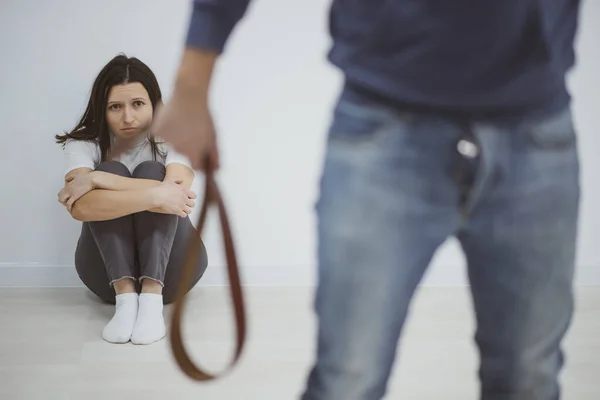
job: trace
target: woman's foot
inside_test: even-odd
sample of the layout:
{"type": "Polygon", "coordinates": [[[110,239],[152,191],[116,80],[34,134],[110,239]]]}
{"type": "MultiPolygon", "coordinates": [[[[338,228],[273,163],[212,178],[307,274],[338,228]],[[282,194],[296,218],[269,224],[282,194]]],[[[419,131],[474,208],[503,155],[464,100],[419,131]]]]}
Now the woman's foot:
{"type": "Polygon", "coordinates": [[[139,308],[137,313],[137,317],[131,338],[131,342],[135,344],[144,345],[153,343],[165,337],[166,333],[166,328],[163,315],[163,294],[149,293],[142,292],[139,296],[139,308]]]}
{"type": "Polygon", "coordinates": [[[136,320],[138,311],[138,294],[134,292],[135,293],[124,293],[116,295],[116,299],[115,314],[103,330],[102,335],[103,339],[111,343],[125,343],[130,341],[136,320]]]}

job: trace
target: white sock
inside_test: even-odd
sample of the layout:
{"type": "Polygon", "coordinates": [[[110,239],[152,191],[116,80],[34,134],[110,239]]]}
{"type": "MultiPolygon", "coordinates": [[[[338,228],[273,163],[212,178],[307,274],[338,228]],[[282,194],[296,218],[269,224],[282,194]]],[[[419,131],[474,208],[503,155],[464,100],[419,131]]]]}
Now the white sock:
{"type": "Polygon", "coordinates": [[[116,301],[115,314],[103,330],[102,335],[103,339],[112,343],[125,343],[129,341],[131,337],[136,319],[138,310],[138,293],[124,293],[122,294],[116,295],[116,301]]]}
{"type": "Polygon", "coordinates": [[[150,344],[163,338],[166,334],[166,328],[163,315],[163,296],[159,294],[141,293],[139,297],[139,307],[137,317],[131,338],[132,343],[141,345],[150,344]]]}

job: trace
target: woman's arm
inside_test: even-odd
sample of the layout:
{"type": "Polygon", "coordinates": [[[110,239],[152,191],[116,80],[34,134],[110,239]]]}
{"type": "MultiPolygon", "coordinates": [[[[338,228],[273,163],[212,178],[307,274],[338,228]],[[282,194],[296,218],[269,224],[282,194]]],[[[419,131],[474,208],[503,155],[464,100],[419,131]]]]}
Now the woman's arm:
{"type": "MultiPolygon", "coordinates": [[[[185,189],[189,190],[190,189],[194,179],[194,173],[192,169],[187,166],[180,163],[171,163],[166,165],[166,169],[164,181],[174,182],[178,185],[185,189]]],[[[147,210],[147,211],[158,213],[168,213],[166,210],[158,207],[147,210]]]]}
{"type": "MultiPolygon", "coordinates": [[[[90,194],[100,190],[125,191],[135,191],[141,195],[145,193],[148,195],[147,189],[154,187],[162,182],[155,180],[123,177],[118,175],[98,171],[94,171],[90,173],[95,175],[92,179],[94,189],[90,194]]],[[[97,217],[105,219],[113,219],[105,216],[117,215],[112,218],[115,218],[132,213],[143,211],[149,211],[159,213],[170,213],[151,202],[150,208],[143,208],[149,205],[143,201],[138,201],[136,197],[132,197],[135,203],[129,204],[129,208],[121,206],[120,202],[125,201],[131,197],[115,197],[110,195],[102,194],[100,198],[96,196],[89,197],[83,196],[76,204],[82,201],[91,208],[96,206],[97,202],[101,202],[106,205],[108,209],[112,203],[116,202],[113,213],[99,210],[97,217]],[[126,214],[120,215],[129,210],[134,210],[126,214]]],[[[165,181],[175,182],[182,187],[186,189],[190,189],[194,178],[194,172],[188,166],[178,163],[171,163],[166,166],[165,181]]]]}
{"type": "Polygon", "coordinates": [[[156,186],[161,183],[160,181],[149,179],[130,178],[100,171],[92,171],[92,184],[95,189],[100,189],[117,191],[136,190],[142,190],[156,186]]]}
{"type": "MultiPolygon", "coordinates": [[[[81,173],[89,173],[93,189],[100,189],[120,191],[129,190],[141,190],[153,187],[159,185],[160,181],[149,179],[130,178],[100,171],[93,171],[86,169],[88,171],[74,170],[65,177],[67,182],[75,176],[81,173]]],[[[194,172],[188,166],[178,163],[171,163],[166,166],[165,180],[180,182],[182,186],[189,190],[194,178],[194,172]]]]}
{"type": "Polygon", "coordinates": [[[74,219],[81,221],[98,221],[109,220],[144,211],[178,215],[184,217],[191,212],[196,195],[189,188],[193,179],[193,171],[184,165],[169,164],[167,168],[167,174],[164,182],[153,180],[147,183],[149,187],[129,190],[117,190],[95,189],[88,192],[75,201],[69,211],[74,219]]]}
{"type": "Polygon", "coordinates": [[[162,182],[157,186],[146,189],[138,190],[114,191],[99,189],[90,192],[76,202],[70,211],[72,216],[79,221],[98,221],[109,220],[148,210],[179,216],[185,218],[190,214],[195,204],[196,194],[173,182],[162,182]]]}
{"type": "MultiPolygon", "coordinates": [[[[88,168],[81,168],[71,171],[65,178],[65,182],[78,185],[67,190],[63,189],[59,195],[59,201],[65,205],[74,219],[81,221],[97,221],[108,220],[143,211],[147,211],[172,214],[153,198],[155,193],[149,189],[156,187],[162,183],[161,181],[147,179],[129,178],[99,171],[93,171],[88,168]],[[71,201],[67,199],[70,195],[74,195],[71,201]]],[[[188,166],[175,162],[167,164],[166,169],[165,181],[175,182],[183,189],[189,190],[194,178],[194,173],[188,166]]]]}
{"type": "Polygon", "coordinates": [[[180,185],[186,189],[190,189],[194,179],[194,171],[186,165],[176,162],[170,163],[166,166],[165,180],[179,182],[180,185]]]}
{"type": "Polygon", "coordinates": [[[82,222],[110,220],[136,213],[160,207],[157,202],[150,187],[145,189],[127,190],[120,191],[118,190],[110,190],[98,189],[90,191],[74,203],[70,212],[73,218],[82,222]]]}
{"type": "Polygon", "coordinates": [[[157,208],[153,198],[152,193],[149,189],[160,184],[160,181],[140,179],[141,183],[137,184],[135,179],[122,177],[112,174],[92,170],[88,168],[79,168],[69,172],[65,178],[65,187],[59,194],[59,201],[64,204],[74,219],[81,221],[97,221],[114,219],[134,213],[153,209],[157,208]],[[127,189],[125,185],[127,181],[112,178],[128,179],[133,185],[127,189]],[[113,190],[107,188],[113,186],[113,190]]]}

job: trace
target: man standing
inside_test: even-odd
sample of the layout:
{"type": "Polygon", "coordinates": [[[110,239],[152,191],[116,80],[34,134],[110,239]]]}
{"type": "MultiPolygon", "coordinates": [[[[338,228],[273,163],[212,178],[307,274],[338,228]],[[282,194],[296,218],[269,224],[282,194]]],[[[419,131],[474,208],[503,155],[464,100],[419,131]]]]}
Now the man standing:
{"type": "MultiPolygon", "coordinates": [[[[477,322],[476,342],[480,353],[481,400],[557,400],[560,396],[558,377],[563,365],[561,343],[573,315],[573,275],[580,196],[578,153],[565,76],[574,63],[573,45],[579,10],[579,0],[333,0],[330,22],[333,45],[328,59],[343,71],[345,82],[330,128],[318,204],[318,287],[315,304],[319,322],[317,359],[309,377],[303,400],[377,400],[383,398],[410,301],[436,249],[450,236],[457,237],[465,253],[477,322]]],[[[248,0],[196,0],[172,101],[159,113],[156,131],[201,168],[204,155],[218,168],[217,146],[207,99],[213,65],[248,6],[248,0]]]]}

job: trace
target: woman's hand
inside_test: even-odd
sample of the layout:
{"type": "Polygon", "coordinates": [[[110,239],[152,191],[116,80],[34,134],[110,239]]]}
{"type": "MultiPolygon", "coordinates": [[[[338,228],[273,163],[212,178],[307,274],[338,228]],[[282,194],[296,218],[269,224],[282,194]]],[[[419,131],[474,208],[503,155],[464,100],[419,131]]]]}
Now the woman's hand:
{"type": "Polygon", "coordinates": [[[153,199],[153,204],[155,204],[155,208],[149,211],[177,215],[183,218],[187,217],[191,212],[195,204],[196,195],[193,191],[189,190],[184,187],[179,185],[182,182],[170,181],[163,181],[163,182],[149,190],[153,199]]]}
{"type": "Polygon", "coordinates": [[[95,189],[94,178],[94,172],[87,173],[81,173],[67,178],[64,188],[59,192],[58,197],[59,202],[65,206],[70,214],[74,203],[87,193],[95,189]]]}

